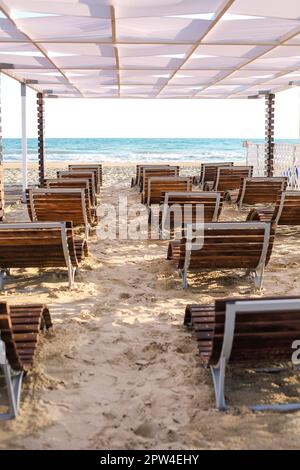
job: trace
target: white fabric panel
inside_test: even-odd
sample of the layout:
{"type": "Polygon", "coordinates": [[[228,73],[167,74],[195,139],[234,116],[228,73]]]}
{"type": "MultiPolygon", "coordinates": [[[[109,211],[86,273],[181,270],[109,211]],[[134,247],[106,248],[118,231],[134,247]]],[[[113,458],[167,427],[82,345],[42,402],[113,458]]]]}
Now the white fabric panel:
{"type": "Polygon", "coordinates": [[[163,89],[161,93],[161,96],[173,96],[175,97],[179,95],[180,96],[190,97],[197,93],[201,88],[200,86],[189,87],[177,86],[172,86],[170,85],[163,89]]]}
{"type": "Polygon", "coordinates": [[[51,68],[51,64],[45,56],[36,48],[33,45],[24,43],[14,43],[0,42],[0,62],[13,64],[15,68],[29,68],[40,67],[51,68]]]}
{"type": "Polygon", "coordinates": [[[138,18],[120,19],[118,22],[117,35],[117,39],[121,41],[138,41],[145,42],[150,41],[154,42],[165,41],[171,41],[184,42],[188,43],[199,40],[208,30],[212,22],[208,20],[197,20],[181,18],[150,17],[142,19],[138,18]]]}
{"type": "Polygon", "coordinates": [[[113,3],[116,9],[116,18],[131,18],[158,17],[180,15],[189,15],[213,13],[222,5],[223,0],[143,0],[114,0],[113,3]]]}
{"type": "Polygon", "coordinates": [[[22,31],[29,35],[34,40],[46,41],[49,40],[71,40],[88,40],[92,41],[101,40],[108,40],[112,38],[111,24],[111,20],[93,18],[66,16],[50,16],[48,17],[21,19],[17,20],[17,22],[22,31]]]}
{"type": "Polygon", "coordinates": [[[122,45],[118,47],[120,62],[120,68],[149,69],[158,69],[165,68],[174,70],[181,65],[191,47],[180,45],[170,45],[166,46],[160,45],[122,45]]]}
{"type": "Polygon", "coordinates": [[[59,44],[43,43],[42,46],[47,52],[55,64],[62,68],[91,68],[95,67],[102,68],[112,68],[116,67],[115,54],[114,46],[108,45],[86,44],[59,44]]]}
{"type": "Polygon", "coordinates": [[[224,74],[224,70],[222,73],[218,70],[194,70],[190,72],[187,70],[183,70],[176,73],[174,77],[171,81],[172,85],[205,85],[218,78],[221,78],[224,74]]]}
{"type": "Polygon", "coordinates": [[[8,19],[4,18],[0,18],[0,40],[8,40],[23,41],[27,39],[24,36],[8,19]]]}
{"type": "Polygon", "coordinates": [[[252,15],[259,16],[284,18],[295,19],[300,19],[300,13],[299,0],[286,0],[282,1],[274,0],[236,0],[230,9],[228,13],[247,15],[252,15]]]}
{"type": "Polygon", "coordinates": [[[66,70],[65,73],[71,83],[76,84],[79,88],[83,88],[85,84],[94,85],[115,85],[118,83],[116,71],[112,70],[90,70],[80,71],[76,70],[66,70]]]}
{"type": "Polygon", "coordinates": [[[187,62],[183,66],[184,69],[204,68],[235,68],[264,52],[268,50],[269,48],[265,46],[259,46],[223,45],[200,45],[195,51],[187,62]]]}
{"type": "Polygon", "coordinates": [[[166,72],[165,70],[149,71],[142,70],[142,71],[138,70],[130,71],[126,70],[120,72],[120,80],[122,84],[127,85],[133,84],[154,85],[161,86],[164,84],[166,84],[171,75],[172,72],[166,72]]]}
{"type": "Polygon", "coordinates": [[[18,77],[25,80],[38,80],[41,85],[47,85],[47,88],[51,89],[51,86],[48,87],[48,85],[62,83],[68,83],[65,77],[60,73],[54,69],[44,69],[40,71],[36,69],[29,70],[23,69],[18,69],[17,72],[13,71],[12,70],[11,75],[18,77]]]}
{"type": "Polygon", "coordinates": [[[103,18],[110,18],[110,9],[107,1],[95,0],[47,0],[49,1],[41,0],[18,0],[10,0],[8,1],[4,0],[3,3],[9,6],[9,10],[16,10],[21,12],[25,11],[29,13],[31,12],[35,13],[46,14],[69,15],[71,11],[72,16],[83,16],[103,18]]]}
{"type": "Polygon", "coordinates": [[[254,43],[262,41],[268,42],[269,41],[277,41],[287,34],[292,32],[296,28],[300,28],[300,21],[297,21],[273,18],[258,18],[248,19],[246,16],[244,19],[240,19],[224,21],[220,21],[206,37],[204,42],[238,42],[253,41],[254,43]]]}

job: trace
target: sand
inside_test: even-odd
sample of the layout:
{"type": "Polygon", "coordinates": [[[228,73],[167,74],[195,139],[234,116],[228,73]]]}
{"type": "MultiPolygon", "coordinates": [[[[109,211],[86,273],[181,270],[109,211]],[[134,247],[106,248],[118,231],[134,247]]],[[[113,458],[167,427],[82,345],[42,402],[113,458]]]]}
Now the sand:
{"type": "MultiPolygon", "coordinates": [[[[17,420],[0,424],[0,449],[257,449],[298,449],[300,445],[300,413],[285,414],[267,413],[255,414],[249,411],[245,404],[279,401],[299,400],[300,382],[296,373],[292,371],[274,375],[256,374],[253,369],[229,369],[226,390],[227,401],[233,407],[226,413],[216,411],[210,372],[201,366],[194,337],[182,325],[186,303],[212,302],[216,298],[230,296],[257,295],[241,271],[214,272],[189,276],[190,288],[184,292],[174,265],[166,260],[167,241],[100,241],[93,235],[90,244],[91,256],[85,260],[72,293],[68,290],[65,270],[55,274],[50,270],[13,271],[13,276],[6,281],[5,289],[0,298],[12,303],[41,302],[48,304],[54,321],[54,330],[41,337],[35,368],[24,381],[20,413],[17,420]]],[[[262,295],[299,295],[300,237],[295,229],[280,229],[271,261],[266,271],[262,295]]],[[[116,204],[118,195],[127,195],[132,202],[139,202],[139,193],[129,188],[129,181],[134,172],[133,166],[110,167],[104,169],[105,176],[101,202],[116,204]]],[[[26,211],[20,206],[7,210],[7,220],[27,220],[26,211]]],[[[246,213],[238,214],[229,207],[221,215],[224,220],[245,219],[246,213]]],[[[15,180],[17,169],[7,169],[15,180]]],[[[184,172],[196,171],[187,165],[184,172]]]]}

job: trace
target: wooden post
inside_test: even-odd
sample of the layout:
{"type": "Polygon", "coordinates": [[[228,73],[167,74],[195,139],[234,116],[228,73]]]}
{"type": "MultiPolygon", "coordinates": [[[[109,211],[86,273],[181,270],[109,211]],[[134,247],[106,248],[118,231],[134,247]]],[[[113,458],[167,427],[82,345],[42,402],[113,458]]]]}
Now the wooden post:
{"type": "Polygon", "coordinates": [[[2,130],[1,109],[1,72],[0,75],[0,222],[2,222],[4,213],[4,192],[3,171],[3,167],[2,163],[3,157],[2,136],[2,130]]]}
{"type": "Polygon", "coordinates": [[[39,186],[42,187],[44,186],[45,174],[45,140],[44,117],[44,100],[43,93],[37,93],[37,102],[38,124],[38,143],[39,177],[39,186]]]}
{"type": "Polygon", "coordinates": [[[265,125],[265,172],[266,176],[271,177],[274,175],[274,128],[275,106],[275,94],[266,94],[265,97],[266,108],[265,125]]]}

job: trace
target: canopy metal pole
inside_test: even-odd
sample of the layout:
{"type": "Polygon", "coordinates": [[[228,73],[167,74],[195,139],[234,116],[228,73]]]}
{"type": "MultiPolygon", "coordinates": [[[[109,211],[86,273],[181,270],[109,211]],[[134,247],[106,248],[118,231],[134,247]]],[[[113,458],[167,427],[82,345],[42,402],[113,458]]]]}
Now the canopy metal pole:
{"type": "Polygon", "coordinates": [[[265,170],[266,176],[271,177],[274,175],[274,131],[275,109],[275,94],[269,93],[265,95],[266,110],[265,123],[265,170]]]}
{"type": "Polygon", "coordinates": [[[44,186],[45,174],[45,140],[44,133],[45,135],[44,122],[44,98],[43,93],[37,93],[37,102],[38,124],[38,149],[39,171],[39,186],[42,187],[44,186]]]}
{"type": "Polygon", "coordinates": [[[28,187],[28,175],[27,152],[27,107],[26,84],[21,82],[21,101],[22,123],[22,199],[25,204],[26,200],[26,191],[28,187]]]}

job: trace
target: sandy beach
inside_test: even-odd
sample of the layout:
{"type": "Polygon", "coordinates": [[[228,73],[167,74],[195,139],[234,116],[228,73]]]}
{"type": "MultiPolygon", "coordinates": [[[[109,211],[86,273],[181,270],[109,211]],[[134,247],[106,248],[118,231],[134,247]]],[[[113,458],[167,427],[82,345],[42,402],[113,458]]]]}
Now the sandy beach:
{"type": "MultiPolygon", "coordinates": [[[[189,276],[190,287],[184,291],[174,265],[166,260],[167,241],[98,240],[95,233],[90,240],[90,256],[84,261],[72,292],[68,290],[66,270],[13,270],[13,275],[5,280],[5,286],[0,298],[14,304],[38,302],[48,304],[54,323],[53,331],[41,336],[34,368],[24,380],[20,413],[15,421],[0,423],[0,449],[300,449],[300,412],[290,414],[262,413],[254,414],[245,406],[254,403],[299,401],[300,387],[299,375],[292,370],[277,374],[256,374],[254,369],[229,369],[226,384],[226,395],[232,408],[226,412],[216,411],[210,372],[201,366],[194,336],[182,326],[186,303],[211,303],[217,298],[232,296],[299,295],[300,235],[295,228],[279,228],[272,257],[265,273],[264,286],[261,294],[257,294],[242,271],[210,272],[189,276]]],[[[104,185],[102,189],[100,203],[117,204],[119,195],[126,195],[132,203],[141,201],[136,189],[130,189],[130,180],[135,171],[133,165],[111,165],[104,166],[104,185]]],[[[26,209],[19,204],[6,210],[6,221],[28,220],[26,209]]],[[[6,184],[20,182],[20,173],[16,164],[4,164],[6,184]]],[[[222,213],[221,220],[245,220],[247,212],[239,213],[227,205],[222,213]]],[[[46,177],[55,176],[56,170],[67,166],[48,161],[46,177]]],[[[186,163],[182,168],[181,175],[197,174],[196,164],[186,163]]],[[[36,166],[30,164],[29,183],[37,182],[36,166]]]]}

